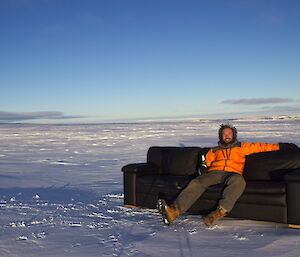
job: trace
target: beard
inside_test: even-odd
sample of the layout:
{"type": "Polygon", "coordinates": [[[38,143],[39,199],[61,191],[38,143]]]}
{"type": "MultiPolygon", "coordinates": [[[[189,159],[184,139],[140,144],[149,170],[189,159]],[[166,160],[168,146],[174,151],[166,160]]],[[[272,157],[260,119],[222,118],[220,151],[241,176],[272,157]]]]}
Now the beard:
{"type": "Polygon", "coordinates": [[[235,143],[235,139],[233,138],[230,139],[226,138],[225,140],[223,139],[220,140],[219,144],[223,147],[228,147],[235,143]]]}

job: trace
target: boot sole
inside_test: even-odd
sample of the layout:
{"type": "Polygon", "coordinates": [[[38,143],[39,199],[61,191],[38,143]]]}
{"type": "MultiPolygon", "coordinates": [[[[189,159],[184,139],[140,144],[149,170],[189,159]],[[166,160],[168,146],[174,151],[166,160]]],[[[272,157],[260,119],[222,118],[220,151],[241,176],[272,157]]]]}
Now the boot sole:
{"type": "Polygon", "coordinates": [[[168,221],[165,208],[167,205],[165,201],[166,200],[160,199],[157,202],[156,207],[158,211],[162,216],[162,220],[164,224],[169,226],[170,224],[170,222],[168,221]]]}
{"type": "Polygon", "coordinates": [[[207,217],[204,217],[203,220],[203,222],[208,228],[213,227],[214,224],[211,223],[207,217]]]}
{"type": "Polygon", "coordinates": [[[219,220],[223,218],[223,217],[226,215],[222,216],[212,221],[206,216],[203,218],[203,223],[209,228],[210,228],[216,225],[217,223],[218,225],[219,220]]]}

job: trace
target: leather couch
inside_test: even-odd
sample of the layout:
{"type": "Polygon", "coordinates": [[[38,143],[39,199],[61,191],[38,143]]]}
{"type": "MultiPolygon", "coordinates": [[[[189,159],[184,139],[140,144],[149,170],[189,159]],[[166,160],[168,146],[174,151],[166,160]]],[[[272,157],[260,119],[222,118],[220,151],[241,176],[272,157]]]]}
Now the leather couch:
{"type": "MultiPolygon", "coordinates": [[[[300,225],[300,150],[294,150],[292,151],[279,151],[258,153],[247,156],[243,175],[246,181],[246,189],[228,216],[241,218],[276,222],[296,225],[300,225]]],[[[209,148],[191,147],[167,147],[153,146],[148,149],[146,163],[140,163],[128,164],[122,168],[124,183],[124,204],[127,206],[136,206],[150,208],[155,208],[157,200],[161,198],[165,199],[169,204],[173,202],[182,189],[186,187],[190,180],[198,176],[201,169],[201,156],[206,154],[209,148]]],[[[223,188],[221,184],[209,188],[194,204],[188,211],[188,213],[195,214],[206,214],[216,208],[218,201],[221,197],[223,188]]]]}

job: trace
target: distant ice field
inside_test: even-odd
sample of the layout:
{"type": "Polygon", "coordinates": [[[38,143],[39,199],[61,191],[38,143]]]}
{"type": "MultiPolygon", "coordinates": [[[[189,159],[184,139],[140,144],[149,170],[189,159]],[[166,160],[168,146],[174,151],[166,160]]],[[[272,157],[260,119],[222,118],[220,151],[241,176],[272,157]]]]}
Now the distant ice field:
{"type": "MultiPolygon", "coordinates": [[[[217,144],[217,131],[223,120],[195,120],[193,121],[69,125],[0,124],[0,256],[147,256],[254,256],[299,256],[298,250],[300,246],[300,231],[287,229],[280,224],[226,218],[217,226],[210,230],[203,226],[200,215],[183,215],[173,227],[164,227],[156,210],[142,209],[128,209],[123,206],[123,185],[121,167],[129,163],[145,162],[147,151],[150,146],[213,146],[217,144]]],[[[244,141],[277,143],[282,142],[292,142],[300,145],[300,120],[294,119],[249,119],[229,121],[237,127],[239,140],[244,141]]]]}

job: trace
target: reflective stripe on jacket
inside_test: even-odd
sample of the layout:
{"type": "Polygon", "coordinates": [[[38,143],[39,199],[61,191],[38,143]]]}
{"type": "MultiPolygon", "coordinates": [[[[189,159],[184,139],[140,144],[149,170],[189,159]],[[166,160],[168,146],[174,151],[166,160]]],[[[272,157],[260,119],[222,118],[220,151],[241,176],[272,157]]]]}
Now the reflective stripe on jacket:
{"type": "Polygon", "coordinates": [[[245,156],[254,153],[262,152],[273,151],[279,150],[279,144],[275,144],[256,142],[258,143],[239,142],[234,145],[228,148],[215,147],[209,150],[206,156],[206,164],[208,168],[208,171],[217,170],[222,170],[228,172],[234,172],[238,173],[242,175],[245,163],[245,156]]]}

